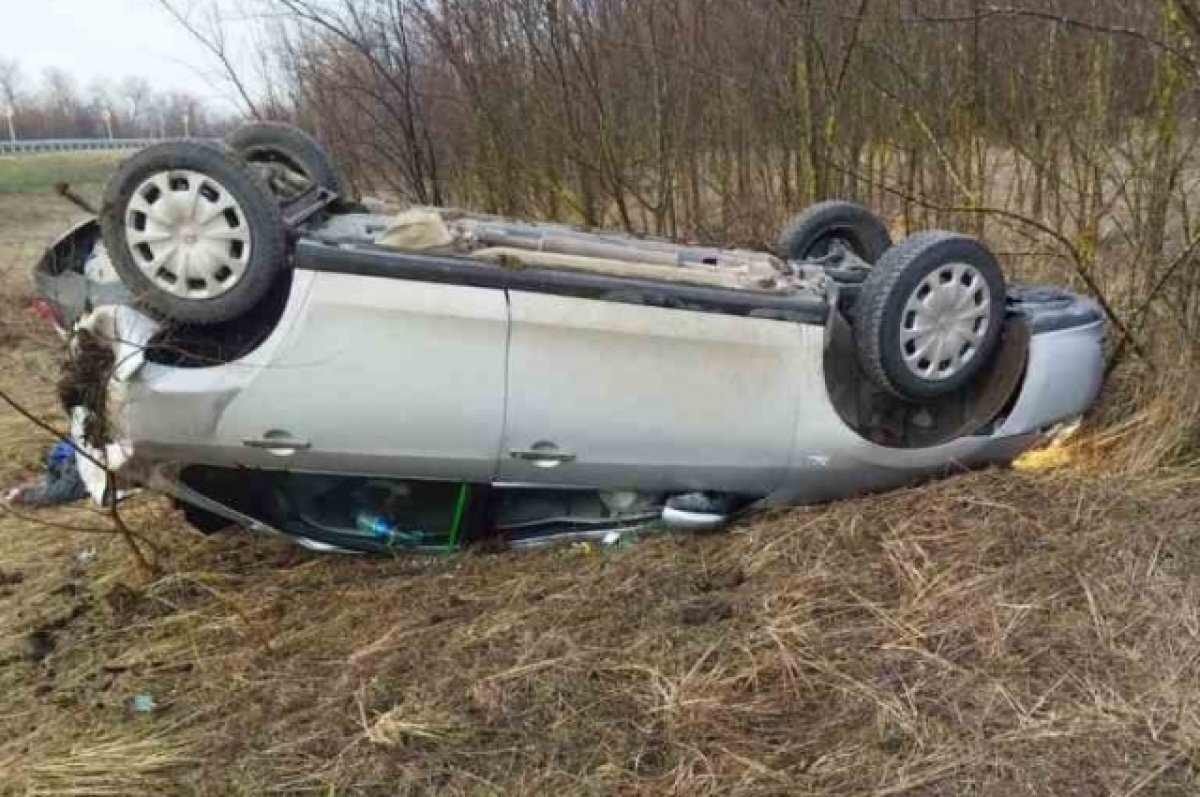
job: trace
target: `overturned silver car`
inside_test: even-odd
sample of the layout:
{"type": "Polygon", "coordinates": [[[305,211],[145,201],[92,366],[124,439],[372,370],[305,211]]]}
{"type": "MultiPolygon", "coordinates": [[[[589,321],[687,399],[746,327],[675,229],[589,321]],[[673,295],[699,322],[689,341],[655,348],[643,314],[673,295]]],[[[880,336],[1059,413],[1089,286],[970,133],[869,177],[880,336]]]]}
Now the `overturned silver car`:
{"type": "Polygon", "coordinates": [[[430,207],[381,216],[340,198],[337,177],[318,144],[297,130],[276,125],[251,125],[220,146],[183,142],[155,145],[131,157],[111,180],[100,219],[77,226],[52,247],[35,269],[40,305],[89,357],[76,357],[80,434],[122,477],[168,493],[202,526],[233,522],[286,533],[318,546],[380,550],[453,546],[480,535],[499,535],[515,545],[559,534],[594,534],[658,521],[702,527],[747,508],[823,501],[906,484],[959,469],[1007,462],[1092,405],[1102,381],[1104,320],[1095,304],[1066,290],[1006,286],[994,256],[974,238],[947,232],[920,232],[893,246],[885,226],[866,209],[843,201],[818,204],[789,224],[776,254],[699,246],[430,207]]]}

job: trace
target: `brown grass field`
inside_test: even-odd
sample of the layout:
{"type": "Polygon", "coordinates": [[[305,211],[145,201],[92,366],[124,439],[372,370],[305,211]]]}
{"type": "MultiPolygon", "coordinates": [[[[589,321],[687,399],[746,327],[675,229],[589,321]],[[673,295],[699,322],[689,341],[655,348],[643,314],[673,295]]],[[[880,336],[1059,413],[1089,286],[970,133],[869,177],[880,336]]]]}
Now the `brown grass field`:
{"type": "MultiPolygon", "coordinates": [[[[435,560],[322,557],[244,532],[205,538],[187,529],[159,498],[138,495],[123,511],[129,525],[153,543],[154,571],[141,569],[105,515],[84,505],[23,517],[0,508],[0,793],[50,795],[446,794],[451,795],[1195,795],[1200,791],[1200,483],[1195,469],[1161,467],[1155,451],[1171,418],[1167,406],[1149,404],[1141,416],[1093,423],[1079,441],[1030,459],[1020,469],[977,473],[888,495],[778,513],[718,535],[658,537],[610,552],[580,545],[525,554],[471,552],[435,560]],[[150,695],[154,710],[134,713],[131,699],[150,695]]],[[[53,387],[61,353],[56,338],[26,308],[32,259],[76,213],[48,190],[60,174],[94,198],[110,161],[76,157],[0,161],[0,387],[58,426],[53,387]]],[[[49,438],[5,407],[0,410],[0,488],[31,477],[49,438]]]]}

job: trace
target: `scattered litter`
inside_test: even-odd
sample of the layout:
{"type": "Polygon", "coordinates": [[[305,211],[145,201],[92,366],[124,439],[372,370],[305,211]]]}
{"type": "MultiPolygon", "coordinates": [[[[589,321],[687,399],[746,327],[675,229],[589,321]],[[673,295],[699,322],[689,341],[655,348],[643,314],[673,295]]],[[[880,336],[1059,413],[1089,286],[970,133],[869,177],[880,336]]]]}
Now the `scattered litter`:
{"type": "Polygon", "coordinates": [[[610,555],[616,555],[634,547],[645,534],[645,530],[623,529],[621,530],[613,530],[604,536],[600,542],[601,548],[604,553],[610,555]]]}
{"type": "Polygon", "coordinates": [[[129,701],[129,709],[135,713],[152,713],[158,706],[152,695],[145,693],[140,693],[131,697],[129,701]]]}
{"type": "Polygon", "coordinates": [[[1070,465],[1078,451],[1070,444],[1081,425],[1077,422],[1055,430],[1049,444],[1026,452],[1016,459],[1012,466],[1016,471],[1033,472],[1052,470],[1070,465]]]}
{"type": "Polygon", "coordinates": [[[597,547],[591,540],[585,540],[572,543],[570,549],[575,552],[587,556],[595,555],[599,552],[597,547]]]}
{"type": "Polygon", "coordinates": [[[80,565],[87,565],[93,562],[97,557],[97,552],[95,548],[87,548],[76,551],[74,558],[76,563],[80,565]]]}
{"type": "Polygon", "coordinates": [[[87,491],[76,464],[75,450],[70,443],[60,442],[51,448],[46,458],[46,468],[36,481],[9,491],[5,496],[5,500],[13,505],[37,508],[55,506],[74,502],[87,496],[87,491]]]}

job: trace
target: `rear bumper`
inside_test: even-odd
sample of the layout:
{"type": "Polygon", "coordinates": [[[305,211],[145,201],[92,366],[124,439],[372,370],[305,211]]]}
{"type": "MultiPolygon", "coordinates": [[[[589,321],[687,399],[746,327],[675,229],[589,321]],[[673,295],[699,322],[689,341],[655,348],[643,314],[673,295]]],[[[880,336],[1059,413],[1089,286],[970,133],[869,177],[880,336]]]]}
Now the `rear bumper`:
{"type": "Polygon", "coordinates": [[[1061,422],[1079,417],[1090,408],[1099,395],[1104,375],[1104,358],[1103,349],[1105,329],[1103,322],[1094,320],[1086,325],[1054,329],[1036,334],[1032,338],[1024,382],[1016,402],[993,437],[1009,437],[1045,429],[1061,422]]]}
{"type": "Polygon", "coordinates": [[[930,448],[890,448],[870,442],[845,425],[824,393],[814,398],[799,431],[793,465],[787,483],[762,502],[769,506],[818,503],[866,493],[882,491],[959,471],[1009,463],[1023,452],[1040,444],[1059,425],[1079,418],[1095,403],[1103,383],[1105,325],[1088,300],[1072,296],[1063,307],[1074,314],[1074,325],[1053,322],[1057,318],[1047,311],[1029,325],[1042,330],[1031,335],[1023,380],[1013,402],[995,421],[976,432],[930,448]]]}
{"type": "Polygon", "coordinates": [[[1022,316],[1032,334],[1024,381],[1017,400],[994,436],[1000,437],[1021,435],[1081,416],[1096,401],[1102,386],[1105,369],[1104,347],[1106,334],[1105,316],[1100,306],[1092,300],[1060,288],[1015,286],[1008,291],[1011,311],[1022,316]]]}

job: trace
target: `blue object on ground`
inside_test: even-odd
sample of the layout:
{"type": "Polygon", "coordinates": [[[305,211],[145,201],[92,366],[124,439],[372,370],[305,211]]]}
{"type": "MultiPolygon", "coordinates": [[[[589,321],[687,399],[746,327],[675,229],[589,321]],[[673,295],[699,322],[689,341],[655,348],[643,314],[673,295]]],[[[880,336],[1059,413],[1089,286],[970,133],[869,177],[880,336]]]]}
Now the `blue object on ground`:
{"type": "Polygon", "coordinates": [[[46,469],[37,481],[17,489],[9,499],[14,505],[33,507],[47,507],[69,503],[86,497],[88,493],[78,471],[75,455],[75,449],[69,442],[61,441],[50,449],[46,457],[46,469]]]}

